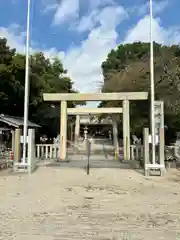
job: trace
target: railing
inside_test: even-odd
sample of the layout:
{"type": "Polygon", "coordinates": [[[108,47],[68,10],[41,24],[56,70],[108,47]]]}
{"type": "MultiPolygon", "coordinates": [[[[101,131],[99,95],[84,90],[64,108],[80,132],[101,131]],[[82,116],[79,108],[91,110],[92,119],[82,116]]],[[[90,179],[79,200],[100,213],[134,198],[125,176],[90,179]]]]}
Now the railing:
{"type": "Polygon", "coordinates": [[[143,145],[131,145],[130,148],[130,154],[131,160],[138,160],[136,161],[143,159],[143,145]]]}
{"type": "Polygon", "coordinates": [[[36,158],[39,159],[57,159],[59,155],[59,153],[58,155],[59,149],[53,144],[36,144],[36,158]]]}
{"type": "Polygon", "coordinates": [[[165,146],[165,159],[168,160],[172,159],[176,160],[180,160],[180,146],[178,145],[174,145],[172,146],[165,146]]]}
{"type": "MultiPolygon", "coordinates": [[[[173,146],[165,146],[165,160],[176,160],[180,161],[180,146],[176,145],[171,145],[173,146]]],[[[131,160],[139,160],[143,159],[143,145],[139,146],[140,145],[132,145],[130,146],[131,150],[131,160]]]]}
{"type": "MultiPolygon", "coordinates": [[[[36,158],[39,159],[54,159],[58,158],[59,154],[59,149],[53,144],[36,144],[36,158]]],[[[143,146],[141,146],[131,145],[131,159],[134,160],[140,160],[143,156],[143,146]]],[[[76,147],[78,148],[77,145],[76,147]]]]}
{"type": "MultiPolygon", "coordinates": [[[[36,158],[39,159],[57,159],[59,156],[59,148],[53,144],[36,144],[36,158]]],[[[165,146],[165,160],[174,159],[180,160],[180,146],[175,146],[175,145],[173,146],[165,146]]],[[[130,154],[131,160],[139,160],[143,159],[143,145],[131,145],[130,148],[130,154]]],[[[74,148],[80,149],[79,148],[81,147],[75,144],[70,146],[70,150],[72,148],[74,152],[76,152],[74,148]]],[[[120,146],[120,155],[121,153],[122,148],[120,146]]],[[[123,150],[122,153],[123,155],[123,150]]]]}

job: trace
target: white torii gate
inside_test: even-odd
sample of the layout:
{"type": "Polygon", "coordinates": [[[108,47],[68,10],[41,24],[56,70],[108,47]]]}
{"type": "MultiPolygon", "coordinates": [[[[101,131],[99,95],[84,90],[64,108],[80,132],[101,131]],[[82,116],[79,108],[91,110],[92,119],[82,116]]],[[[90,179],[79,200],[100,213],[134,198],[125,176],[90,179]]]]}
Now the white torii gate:
{"type": "MultiPolygon", "coordinates": [[[[76,143],[78,139],[80,134],[80,115],[85,115],[92,114],[90,115],[103,114],[119,114],[123,112],[123,109],[121,108],[67,108],[67,114],[70,115],[76,115],[75,132],[75,141],[76,143]]],[[[118,155],[119,151],[118,137],[118,133],[117,124],[115,121],[112,121],[113,130],[113,134],[114,146],[116,155],[118,155]]]]}
{"type": "Polygon", "coordinates": [[[129,101],[132,100],[147,100],[148,98],[148,92],[124,92],[118,93],[112,92],[114,93],[62,93],[64,94],[56,93],[44,93],[43,95],[44,101],[55,102],[53,101],[60,102],[61,102],[61,111],[60,118],[61,116],[60,131],[60,157],[61,161],[66,159],[67,129],[67,101],[119,101],[123,101],[123,139],[124,155],[124,159],[126,160],[130,160],[130,127],[129,106],[129,101]]]}

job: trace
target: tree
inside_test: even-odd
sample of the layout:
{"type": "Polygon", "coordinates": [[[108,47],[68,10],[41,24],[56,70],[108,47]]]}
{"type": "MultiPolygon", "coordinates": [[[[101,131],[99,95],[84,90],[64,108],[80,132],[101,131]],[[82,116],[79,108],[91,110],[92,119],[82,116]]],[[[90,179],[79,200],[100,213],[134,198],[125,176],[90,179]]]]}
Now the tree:
{"type": "MultiPolygon", "coordinates": [[[[54,136],[59,132],[60,110],[59,103],[48,103],[43,101],[43,93],[69,93],[74,92],[73,87],[73,83],[71,79],[67,75],[67,70],[64,69],[62,64],[59,59],[55,58],[56,59],[51,60],[45,57],[43,53],[36,53],[30,57],[30,86],[29,109],[29,119],[41,125],[43,130],[49,134],[54,136]]],[[[24,110],[24,96],[25,74],[25,56],[21,54],[16,53],[16,49],[11,49],[7,44],[6,39],[0,39],[0,108],[0,113],[7,114],[13,116],[23,116],[24,110]]],[[[68,102],[68,107],[74,107],[76,103],[68,102]]]]}
{"type": "MultiPolygon", "coordinates": [[[[130,92],[145,91],[150,93],[150,80],[149,57],[149,44],[137,42],[132,44],[120,45],[115,52],[113,49],[108,56],[106,61],[102,63],[102,67],[104,78],[104,83],[102,87],[102,92],[130,92]]],[[[172,130],[180,129],[180,63],[180,46],[163,46],[156,43],[154,45],[154,58],[155,80],[155,96],[156,100],[163,100],[165,108],[165,124],[172,130]]],[[[131,114],[133,121],[131,121],[132,132],[142,132],[142,127],[149,125],[149,109],[150,111],[149,101],[131,102],[131,114]]],[[[109,102],[110,106],[114,106],[114,102],[109,102]]],[[[101,106],[107,105],[107,103],[101,103],[101,106]]],[[[116,106],[122,103],[116,102],[116,106]]]]}

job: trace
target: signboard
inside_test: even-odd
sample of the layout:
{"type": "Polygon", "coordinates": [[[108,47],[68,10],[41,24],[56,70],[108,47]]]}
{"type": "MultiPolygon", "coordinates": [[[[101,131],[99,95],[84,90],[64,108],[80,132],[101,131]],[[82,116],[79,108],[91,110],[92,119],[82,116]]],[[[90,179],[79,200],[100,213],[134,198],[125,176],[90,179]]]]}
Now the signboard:
{"type": "MultiPolygon", "coordinates": [[[[154,115],[155,119],[155,144],[157,145],[159,142],[159,130],[160,128],[164,128],[164,105],[163,101],[155,101],[154,104],[154,108],[155,114],[154,112],[155,116],[154,115]]],[[[151,135],[149,135],[149,143],[152,143],[151,135]]]]}
{"type": "Polygon", "coordinates": [[[158,134],[159,133],[159,129],[162,128],[164,128],[164,106],[163,101],[155,101],[155,107],[154,105],[155,115],[155,134],[158,134]]]}

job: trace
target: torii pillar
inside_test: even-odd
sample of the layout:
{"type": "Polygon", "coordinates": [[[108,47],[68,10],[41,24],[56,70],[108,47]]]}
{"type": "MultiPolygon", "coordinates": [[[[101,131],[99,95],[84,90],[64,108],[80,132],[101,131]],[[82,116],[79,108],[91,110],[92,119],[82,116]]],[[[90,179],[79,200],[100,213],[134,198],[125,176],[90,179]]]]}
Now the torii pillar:
{"type": "Polygon", "coordinates": [[[78,141],[78,140],[80,133],[80,115],[76,115],[76,119],[75,128],[75,143],[79,142],[78,141]]]}
{"type": "Polygon", "coordinates": [[[123,100],[123,142],[124,156],[124,160],[130,160],[130,121],[129,104],[129,100],[125,99],[127,100],[123,100]]]}
{"type": "Polygon", "coordinates": [[[67,137],[67,101],[61,101],[61,105],[60,122],[60,157],[59,155],[60,159],[61,160],[65,160],[66,158],[66,153],[67,137]]]}
{"type": "Polygon", "coordinates": [[[113,121],[113,140],[115,151],[115,156],[117,156],[118,158],[119,154],[119,149],[118,136],[118,132],[117,125],[116,121],[113,121]]]}

